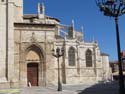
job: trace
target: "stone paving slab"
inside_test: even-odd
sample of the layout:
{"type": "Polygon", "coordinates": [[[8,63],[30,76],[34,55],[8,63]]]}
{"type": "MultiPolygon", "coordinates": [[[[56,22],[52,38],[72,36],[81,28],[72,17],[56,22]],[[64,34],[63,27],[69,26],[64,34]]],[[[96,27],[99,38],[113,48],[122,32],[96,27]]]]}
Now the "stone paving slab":
{"type": "Polygon", "coordinates": [[[23,90],[20,94],[77,94],[77,92],[71,91],[36,91],[28,89],[23,90]]]}
{"type": "Polygon", "coordinates": [[[42,93],[38,93],[41,94],[78,94],[75,92],[44,92],[42,93]]]}
{"type": "Polygon", "coordinates": [[[19,89],[0,89],[0,94],[20,94],[21,90],[19,89]]]}

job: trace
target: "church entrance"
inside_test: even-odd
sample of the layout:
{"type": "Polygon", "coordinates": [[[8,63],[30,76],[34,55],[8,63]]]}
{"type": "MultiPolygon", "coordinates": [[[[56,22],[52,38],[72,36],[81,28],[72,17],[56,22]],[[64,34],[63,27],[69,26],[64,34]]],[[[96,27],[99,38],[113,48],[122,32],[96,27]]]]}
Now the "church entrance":
{"type": "Polygon", "coordinates": [[[46,84],[46,76],[45,71],[46,73],[45,67],[46,67],[44,59],[44,54],[42,49],[38,44],[38,46],[34,44],[32,45],[31,45],[24,50],[25,52],[26,53],[22,54],[22,56],[25,60],[26,61],[22,63],[21,62],[19,67],[20,69],[19,75],[20,79],[20,86],[29,86],[27,87],[34,86],[45,86],[46,84]]]}
{"type": "Polygon", "coordinates": [[[30,85],[33,86],[38,86],[38,64],[36,63],[28,63],[27,66],[27,79],[28,83],[27,81],[28,85],[29,87],[30,85]]]}

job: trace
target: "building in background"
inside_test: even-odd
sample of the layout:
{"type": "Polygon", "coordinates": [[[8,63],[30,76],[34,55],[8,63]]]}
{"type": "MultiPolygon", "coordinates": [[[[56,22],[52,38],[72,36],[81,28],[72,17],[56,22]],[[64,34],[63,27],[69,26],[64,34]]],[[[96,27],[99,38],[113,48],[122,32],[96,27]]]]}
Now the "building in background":
{"type": "MultiPolygon", "coordinates": [[[[118,62],[119,61],[113,61],[115,62],[110,62],[110,66],[112,70],[113,78],[114,80],[118,80],[119,73],[118,62]]],[[[124,49],[121,53],[122,61],[122,67],[124,79],[125,79],[125,51],[124,49]]]]}
{"type": "Polygon", "coordinates": [[[61,83],[66,84],[90,83],[94,82],[94,83],[102,81],[107,81],[111,79],[111,73],[109,63],[109,57],[107,54],[101,53],[97,42],[91,41],[93,42],[86,42],[83,40],[84,35],[83,32],[79,32],[75,30],[73,21],[71,26],[61,24],[59,19],[52,17],[46,15],[45,12],[44,4],[38,4],[38,13],[36,14],[23,14],[23,0],[7,0],[9,1],[6,5],[6,0],[0,0],[0,36],[0,67],[1,65],[0,72],[0,88],[17,87],[27,87],[29,83],[33,86],[39,86],[56,85],[58,80],[57,79],[57,75],[58,75],[57,71],[58,67],[57,60],[52,54],[52,49],[56,49],[57,47],[65,49],[64,50],[64,56],[60,58],[61,83]]]}

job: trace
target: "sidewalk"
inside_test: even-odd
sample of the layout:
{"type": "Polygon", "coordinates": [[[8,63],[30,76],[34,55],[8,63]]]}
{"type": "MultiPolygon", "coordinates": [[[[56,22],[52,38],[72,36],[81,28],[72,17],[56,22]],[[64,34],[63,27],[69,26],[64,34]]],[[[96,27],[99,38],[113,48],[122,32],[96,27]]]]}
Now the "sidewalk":
{"type": "Polygon", "coordinates": [[[57,91],[57,88],[55,87],[33,87],[29,88],[25,88],[21,90],[23,91],[19,94],[77,94],[77,92],[75,91],[67,90],[57,91]]]}
{"type": "Polygon", "coordinates": [[[24,90],[19,94],[77,94],[77,92],[69,91],[58,91],[60,92],[56,91],[33,91],[29,89],[28,90],[24,90]]]}
{"type": "Polygon", "coordinates": [[[0,90],[0,94],[77,94],[77,92],[65,90],[60,91],[50,90],[43,90],[43,88],[37,88],[39,89],[35,88],[25,88],[21,89],[6,89],[0,90]]]}
{"type": "Polygon", "coordinates": [[[0,89],[0,94],[20,94],[21,90],[19,89],[0,89]]]}
{"type": "Polygon", "coordinates": [[[118,94],[118,91],[119,87],[118,83],[96,83],[98,84],[89,85],[91,84],[86,84],[70,85],[63,85],[62,89],[64,90],[60,91],[57,91],[57,86],[53,86],[41,87],[34,87],[28,88],[30,87],[25,88],[11,89],[4,89],[0,90],[0,94],[118,94]]]}

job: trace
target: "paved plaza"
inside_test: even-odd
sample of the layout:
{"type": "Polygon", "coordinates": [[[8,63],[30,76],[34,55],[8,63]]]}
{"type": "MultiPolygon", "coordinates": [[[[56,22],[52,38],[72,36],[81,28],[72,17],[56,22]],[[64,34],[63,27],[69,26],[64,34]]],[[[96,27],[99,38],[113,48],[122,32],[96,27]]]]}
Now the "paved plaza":
{"type": "Polygon", "coordinates": [[[91,84],[87,84],[71,85],[63,85],[63,90],[60,92],[57,91],[57,86],[40,87],[22,88],[6,89],[2,89],[0,90],[0,94],[118,94],[118,90],[119,86],[117,82],[113,83],[107,83],[91,84]]]}

